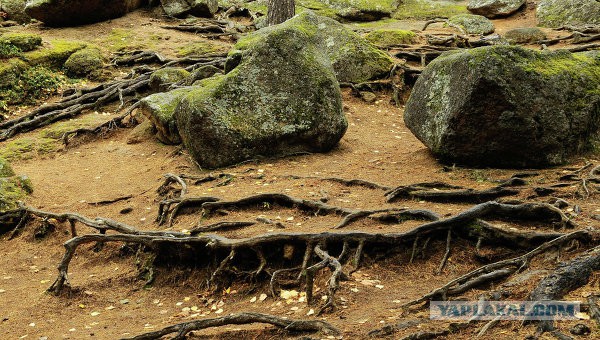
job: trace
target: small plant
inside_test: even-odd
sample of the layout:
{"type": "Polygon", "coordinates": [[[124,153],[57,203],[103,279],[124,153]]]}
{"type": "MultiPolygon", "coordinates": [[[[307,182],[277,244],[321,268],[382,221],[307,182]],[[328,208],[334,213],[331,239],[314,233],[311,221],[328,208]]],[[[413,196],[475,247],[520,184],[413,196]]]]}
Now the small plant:
{"type": "Polygon", "coordinates": [[[15,57],[18,57],[22,55],[22,52],[20,48],[11,44],[5,43],[0,42],[0,59],[7,59],[15,57]]]}
{"type": "Polygon", "coordinates": [[[9,104],[32,103],[37,99],[43,98],[56,92],[60,85],[64,83],[64,76],[61,75],[41,66],[36,66],[27,69],[20,74],[16,80],[11,86],[0,89],[0,111],[6,111],[9,104]]]}

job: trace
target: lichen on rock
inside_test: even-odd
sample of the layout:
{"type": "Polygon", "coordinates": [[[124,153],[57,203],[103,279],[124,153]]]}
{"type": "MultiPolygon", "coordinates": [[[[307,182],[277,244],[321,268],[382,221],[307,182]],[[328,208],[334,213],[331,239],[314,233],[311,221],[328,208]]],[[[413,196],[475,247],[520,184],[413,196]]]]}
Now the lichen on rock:
{"type": "Polygon", "coordinates": [[[92,74],[103,67],[105,59],[100,49],[93,47],[87,47],[72,54],[65,62],[64,67],[67,74],[71,77],[84,77],[92,74]]]}
{"type": "Polygon", "coordinates": [[[495,46],[472,49],[464,52],[446,53],[429,64],[417,82],[407,103],[404,117],[407,127],[439,157],[448,162],[484,166],[519,167],[542,167],[564,163],[571,157],[589,152],[597,145],[600,127],[600,52],[570,53],[566,51],[536,51],[514,46],[495,46]]]}

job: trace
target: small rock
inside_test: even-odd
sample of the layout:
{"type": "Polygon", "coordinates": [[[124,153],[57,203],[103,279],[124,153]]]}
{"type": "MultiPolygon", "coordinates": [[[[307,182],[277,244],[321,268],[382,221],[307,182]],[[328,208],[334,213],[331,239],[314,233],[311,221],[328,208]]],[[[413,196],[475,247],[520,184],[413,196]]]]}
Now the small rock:
{"type": "Polygon", "coordinates": [[[372,92],[368,91],[361,91],[360,93],[361,99],[368,103],[374,103],[377,99],[377,95],[372,92]]]}
{"type": "Polygon", "coordinates": [[[577,324],[570,329],[570,333],[574,335],[587,335],[591,333],[591,329],[586,325],[580,323],[578,324],[577,324]]]}

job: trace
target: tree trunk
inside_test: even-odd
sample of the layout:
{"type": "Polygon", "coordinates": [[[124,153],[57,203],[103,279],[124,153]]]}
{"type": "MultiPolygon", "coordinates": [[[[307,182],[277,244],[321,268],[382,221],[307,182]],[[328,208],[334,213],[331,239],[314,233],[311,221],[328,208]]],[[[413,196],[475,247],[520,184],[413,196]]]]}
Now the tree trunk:
{"type": "Polygon", "coordinates": [[[268,0],[268,6],[267,25],[269,26],[279,24],[289,19],[295,15],[295,0],[268,0]]]}

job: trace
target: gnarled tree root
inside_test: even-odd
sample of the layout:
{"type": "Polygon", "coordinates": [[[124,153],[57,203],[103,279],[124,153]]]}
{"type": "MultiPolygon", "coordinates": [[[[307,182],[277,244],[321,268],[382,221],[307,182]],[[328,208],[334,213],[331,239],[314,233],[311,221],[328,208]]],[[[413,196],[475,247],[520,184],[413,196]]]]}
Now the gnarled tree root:
{"type": "Polygon", "coordinates": [[[166,327],[157,331],[145,333],[131,338],[126,338],[129,340],[148,340],[159,339],[167,334],[178,333],[173,339],[184,339],[189,332],[208,328],[234,324],[238,325],[242,324],[261,323],[266,323],[291,332],[322,332],[328,334],[340,334],[340,331],[327,322],[319,320],[301,320],[285,319],[275,316],[258,313],[239,313],[221,317],[186,322],[166,327]]]}

